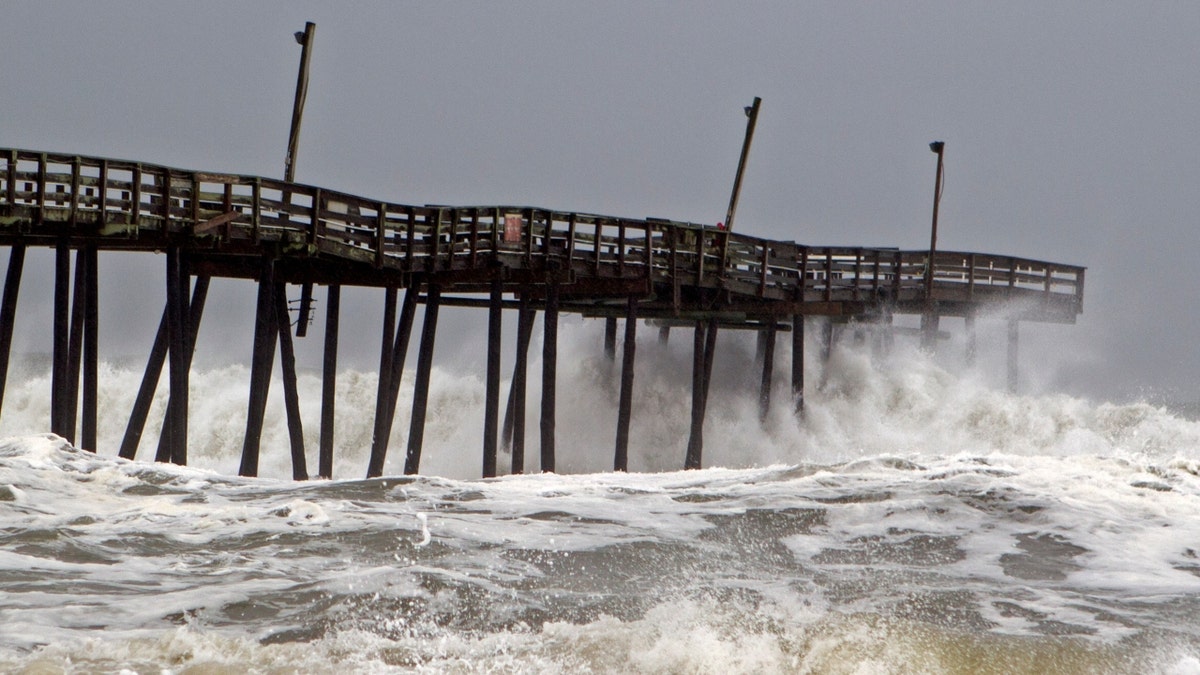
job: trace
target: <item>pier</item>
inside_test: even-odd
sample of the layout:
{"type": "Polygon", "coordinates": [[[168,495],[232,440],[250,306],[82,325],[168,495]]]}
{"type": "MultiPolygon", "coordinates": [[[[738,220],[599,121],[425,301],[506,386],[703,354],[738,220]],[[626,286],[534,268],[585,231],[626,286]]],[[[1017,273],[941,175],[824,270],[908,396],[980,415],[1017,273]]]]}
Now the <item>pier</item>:
{"type": "Polygon", "coordinates": [[[264,410],[278,348],[296,480],[309,478],[296,386],[293,336],[305,337],[318,286],[324,289],[325,330],[318,476],[332,476],[340,296],[341,286],[378,287],[384,308],[374,430],[367,477],[382,475],[396,407],[411,405],[404,472],[419,473],[440,306],[476,307],[487,316],[486,412],[480,474],[495,477],[500,448],[509,448],[514,474],[524,467],[527,358],[537,313],[543,320],[539,449],[541,470],[555,470],[557,326],[561,312],[605,320],[605,352],[615,361],[618,325],[624,332],[613,470],[626,471],[631,417],[640,412],[633,398],[638,323],[654,326],[662,339],[671,331],[690,330],[694,348],[690,436],[682,467],[703,467],[703,431],[712,365],[722,331],[751,330],[761,334],[761,411],[770,409],[774,354],[780,341],[791,348],[791,408],[804,413],[803,335],[810,318],[826,332],[839,322],[877,323],[886,329],[898,313],[920,315],[926,346],[934,349],[941,317],[962,317],[969,358],[973,358],[975,318],[988,311],[1008,321],[1009,386],[1015,386],[1020,322],[1073,323],[1082,310],[1085,269],[1078,266],[985,253],[867,247],[829,247],[760,238],[713,226],[659,219],[633,219],[522,206],[452,206],[391,203],[286,180],[171,168],[142,162],[0,148],[0,245],[10,249],[0,308],[0,403],[2,407],[26,248],[43,246],[55,250],[51,431],[90,451],[96,448],[100,252],[163,254],[166,306],[118,455],[133,459],[143,435],[152,398],[165,366],[169,380],[168,407],[155,460],[187,464],[188,376],[209,282],[214,276],[255,280],[257,292],[247,420],[240,474],[257,475],[264,410]],[[518,313],[515,365],[503,412],[501,384],[501,318],[505,310],[518,313]],[[412,402],[397,400],[417,310],[423,311],[412,402]],[[300,292],[298,311],[288,307],[288,286],[300,292]]]}

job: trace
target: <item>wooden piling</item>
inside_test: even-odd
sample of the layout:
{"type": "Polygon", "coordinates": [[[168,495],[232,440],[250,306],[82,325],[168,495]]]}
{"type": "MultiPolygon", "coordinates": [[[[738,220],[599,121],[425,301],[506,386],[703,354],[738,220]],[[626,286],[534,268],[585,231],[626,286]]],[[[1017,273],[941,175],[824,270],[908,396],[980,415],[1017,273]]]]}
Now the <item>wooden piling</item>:
{"type": "Polygon", "coordinates": [[[977,359],[977,344],[976,315],[974,310],[968,310],[964,318],[964,328],[966,335],[965,356],[965,360],[968,367],[973,367],[977,359]]]}
{"type": "Polygon", "coordinates": [[[664,346],[668,345],[669,341],[670,333],[670,327],[665,325],[664,326],[660,326],[658,334],[658,341],[660,345],[664,346]]]}
{"type": "Polygon", "coordinates": [[[392,361],[394,346],[397,288],[390,286],[385,289],[383,321],[374,423],[371,454],[368,463],[367,478],[373,478],[382,475],[389,439],[389,398],[391,389],[392,361]]]}
{"type": "MultiPolygon", "coordinates": [[[[144,374],[119,451],[119,456],[126,459],[134,459],[143,434],[146,421],[167,355],[169,310],[165,306],[144,374]]],[[[192,328],[191,348],[194,349],[194,334],[202,313],[209,284],[209,276],[197,277],[190,305],[189,324],[192,328]]],[[[160,437],[159,451],[155,461],[169,461],[169,446],[165,443],[166,428],[169,421],[164,416],[164,430],[160,437]]]]}
{"type": "MultiPolygon", "coordinates": [[[[190,371],[198,332],[210,280],[208,276],[198,276],[196,280],[188,308],[187,324],[184,329],[186,342],[185,348],[186,368],[190,371]]],[[[171,462],[171,439],[172,411],[169,405],[165,412],[159,439],[155,462],[171,462]]],[[[156,337],[156,346],[162,340],[162,352],[148,394],[151,398],[161,373],[162,366],[166,359],[168,318],[166,307],[160,326],[160,335],[156,337]]],[[[142,433],[146,412],[148,412],[150,398],[147,399],[137,431],[138,439],[142,433]]],[[[185,295],[187,290],[186,275],[183,288],[185,295]]],[[[139,402],[143,390],[139,389],[139,402]]],[[[143,388],[147,385],[144,379],[143,388]]],[[[149,364],[147,375],[149,377],[149,364]]]]}
{"type": "Polygon", "coordinates": [[[73,435],[67,417],[69,410],[67,399],[69,395],[69,327],[70,305],[70,249],[66,238],[61,238],[56,247],[55,270],[52,383],[51,400],[51,432],[65,438],[73,435]]]}
{"type": "Polygon", "coordinates": [[[685,469],[700,469],[702,460],[703,438],[702,438],[704,415],[705,359],[706,331],[704,322],[697,321],[694,329],[693,350],[691,422],[689,438],[685,460],[685,469]]]}
{"type": "Polygon", "coordinates": [[[794,410],[797,415],[802,417],[804,413],[804,349],[805,317],[801,314],[794,314],[792,318],[792,347],[791,384],[794,410]]]}
{"type": "Polygon", "coordinates": [[[68,342],[68,368],[66,401],[67,409],[66,416],[67,440],[75,445],[77,427],[84,326],[86,302],[87,258],[82,248],[76,250],[71,302],[70,334],[68,342]]]}
{"type": "Polygon", "coordinates": [[[421,342],[419,348],[418,365],[414,387],[414,398],[404,473],[409,476],[418,473],[420,464],[425,426],[434,347],[440,299],[440,286],[431,283],[426,292],[425,306],[421,342]]]}
{"type": "Polygon", "coordinates": [[[487,366],[486,381],[482,477],[489,478],[497,475],[497,463],[499,414],[501,352],[503,287],[501,278],[497,276],[491,280],[488,328],[487,366]]]}
{"type": "Polygon", "coordinates": [[[1009,318],[1007,324],[1007,333],[1008,337],[1007,352],[1007,388],[1010,393],[1016,393],[1018,389],[1019,375],[1019,320],[1015,318],[1009,318]]]}
{"type": "Polygon", "coordinates": [[[616,335],[617,319],[614,317],[605,317],[604,353],[609,362],[615,361],[616,343],[616,335]]]}
{"type": "Polygon", "coordinates": [[[182,259],[183,254],[179,246],[172,246],[167,249],[167,279],[169,396],[168,405],[170,423],[167,433],[170,440],[170,462],[184,466],[187,461],[188,403],[189,371],[186,352],[186,309],[184,305],[184,289],[187,282],[187,276],[182,259]]]}
{"type": "MultiPolygon", "coordinates": [[[[385,359],[381,354],[381,367],[379,397],[378,403],[383,406],[381,411],[377,405],[376,430],[368,473],[369,478],[382,475],[393,427],[400,386],[415,314],[415,310],[420,289],[418,282],[406,289],[399,320],[394,332],[385,332],[384,343],[390,351],[390,357],[385,359]]],[[[385,317],[385,323],[390,323],[394,315],[394,309],[390,315],[385,317]]]]}
{"type": "Polygon", "coordinates": [[[530,307],[528,288],[521,290],[518,314],[518,330],[514,370],[503,428],[502,435],[506,448],[511,450],[511,474],[524,474],[524,467],[526,427],[525,423],[528,350],[532,335],[536,311],[530,307]]]}
{"type": "Polygon", "coordinates": [[[759,407],[760,421],[765,421],[769,413],[771,398],[772,379],[774,366],[774,355],[776,343],[777,326],[773,317],[768,326],[762,333],[764,337],[764,343],[762,364],[762,373],[759,400],[759,407]]]}
{"type": "Polygon", "coordinates": [[[261,266],[258,288],[253,352],[251,367],[247,422],[239,475],[252,477],[257,476],[263,424],[275,349],[277,325],[275,320],[273,268],[273,260],[264,256],[261,266]]]}
{"type": "Polygon", "coordinates": [[[544,330],[542,376],[542,400],[540,430],[541,434],[540,454],[542,472],[555,472],[556,392],[557,336],[559,305],[559,289],[557,281],[551,281],[546,288],[546,301],[543,323],[544,330]]]}
{"type": "Polygon", "coordinates": [[[24,263],[25,253],[25,245],[18,244],[11,247],[8,262],[2,300],[0,300],[0,410],[2,410],[4,396],[10,359],[15,315],[24,263]]]}
{"type": "Polygon", "coordinates": [[[98,299],[98,249],[93,243],[84,247],[86,265],[83,360],[82,406],[81,423],[81,447],[96,453],[98,440],[98,326],[99,322],[98,299]]]}
{"type": "Polygon", "coordinates": [[[340,284],[330,284],[327,289],[324,344],[322,372],[322,399],[319,449],[318,474],[320,478],[332,479],[336,396],[337,358],[340,315],[340,284]]]}
{"type": "Polygon", "coordinates": [[[302,423],[298,399],[298,392],[294,350],[292,340],[290,316],[287,303],[286,286],[283,282],[275,282],[274,298],[281,370],[294,480],[308,480],[302,423]]]}
{"type": "Polygon", "coordinates": [[[636,296],[630,296],[627,300],[620,393],[618,412],[618,421],[615,445],[614,471],[628,471],[628,449],[631,418],[634,375],[634,366],[636,351],[637,301],[636,296]]]}

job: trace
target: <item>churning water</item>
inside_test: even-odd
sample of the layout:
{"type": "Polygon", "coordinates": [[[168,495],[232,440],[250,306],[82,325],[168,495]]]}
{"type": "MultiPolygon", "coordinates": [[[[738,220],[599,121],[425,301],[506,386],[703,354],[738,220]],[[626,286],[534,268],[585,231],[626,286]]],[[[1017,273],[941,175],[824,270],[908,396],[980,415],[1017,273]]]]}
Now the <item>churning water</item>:
{"type": "MultiPolygon", "coordinates": [[[[479,378],[438,371],[433,384],[422,477],[361,480],[369,450],[375,375],[341,373],[335,480],[291,483],[282,403],[272,400],[260,479],[235,478],[245,416],[245,367],[203,369],[192,376],[190,468],[113,458],[138,381],[137,369],[109,367],[102,376],[101,453],[92,455],[42,433],[49,416],[48,376],[33,373],[9,388],[0,440],[0,670],[24,672],[254,672],[1093,673],[1200,673],[1200,424],[1151,405],[1095,403],[1064,396],[1013,396],[947,371],[912,350],[875,362],[867,350],[838,349],[824,389],[810,386],[807,418],[799,424],[782,404],[761,424],[747,364],[721,364],[706,426],[705,465],[728,467],[682,472],[690,403],[685,346],[640,345],[630,474],[609,474],[616,414],[613,375],[589,338],[567,331],[559,391],[559,475],[533,474],[478,481],[484,388],[479,378]]],[[[387,472],[398,474],[409,420],[399,411],[387,472]]],[[[301,377],[305,420],[318,419],[319,381],[301,377]]],[[[314,468],[315,423],[305,431],[314,468]]],[[[158,400],[150,424],[160,423],[164,400],[158,400]]],[[[139,455],[152,456],[153,432],[139,455]]],[[[536,471],[536,441],[527,468],[536,471]]],[[[407,373],[401,401],[412,393],[407,373]]]]}

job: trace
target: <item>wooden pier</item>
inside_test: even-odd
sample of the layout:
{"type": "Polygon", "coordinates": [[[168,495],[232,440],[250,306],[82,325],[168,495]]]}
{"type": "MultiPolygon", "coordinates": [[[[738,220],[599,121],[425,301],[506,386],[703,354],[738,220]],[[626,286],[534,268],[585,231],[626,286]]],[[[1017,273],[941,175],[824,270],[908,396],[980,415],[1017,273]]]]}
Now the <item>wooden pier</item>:
{"type": "Polygon", "coordinates": [[[98,276],[102,250],[165,253],[166,307],[119,454],[133,459],[164,364],[170,382],[167,412],[155,459],[183,464],[187,462],[188,374],[211,277],[256,279],[258,291],[248,414],[240,474],[257,475],[264,409],[277,347],[280,357],[295,479],[307,479],[286,285],[301,286],[299,332],[307,326],[313,285],[326,287],[319,476],[332,475],[340,288],[344,285],[383,288],[384,315],[374,435],[367,476],[382,475],[417,305],[424,306],[404,473],[419,472],[439,306],[488,309],[488,345],[482,475],[495,476],[500,446],[511,449],[513,473],[524,467],[526,358],[536,313],[543,313],[540,467],[547,472],[555,469],[555,399],[558,315],[565,312],[606,319],[606,348],[615,360],[617,320],[625,320],[613,469],[627,470],[637,321],[694,331],[692,420],[684,467],[702,467],[704,422],[711,369],[721,330],[750,329],[762,334],[762,412],[767,413],[777,332],[792,332],[792,405],[799,414],[804,403],[803,334],[807,317],[890,323],[895,314],[922,314],[925,335],[936,335],[940,316],[964,317],[972,358],[975,316],[996,309],[1009,321],[1009,382],[1014,384],[1018,327],[1020,321],[1073,323],[1083,307],[1084,267],[1007,256],[959,252],[811,246],[750,236],[710,226],[656,219],[641,220],[519,206],[416,206],[379,201],[303,184],[266,178],[184,170],[137,162],[0,148],[0,244],[11,249],[0,308],[0,399],[2,403],[26,247],[54,247],[55,263],[51,431],[96,451],[98,276]],[[501,315],[505,309],[519,312],[516,360],[506,414],[501,423],[501,315]]]}

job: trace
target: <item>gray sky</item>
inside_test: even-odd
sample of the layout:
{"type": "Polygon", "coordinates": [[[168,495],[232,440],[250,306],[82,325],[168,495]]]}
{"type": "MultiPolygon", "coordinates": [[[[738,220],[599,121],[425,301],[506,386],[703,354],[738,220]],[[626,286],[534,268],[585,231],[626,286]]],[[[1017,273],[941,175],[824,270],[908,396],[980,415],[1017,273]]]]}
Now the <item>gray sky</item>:
{"type": "MultiPolygon", "coordinates": [[[[603,3],[153,3],[7,2],[4,8],[4,66],[0,70],[0,146],[118,157],[193,169],[281,176],[299,49],[290,36],[308,20],[318,23],[297,175],[299,181],[405,203],[522,204],[635,217],[653,216],[715,224],[724,214],[745,124],[742,108],[758,95],[764,99],[739,209],[739,231],[813,244],[927,247],[935,164],[928,142],[945,140],[947,177],[939,228],[940,248],[1011,254],[1088,266],[1086,309],[1077,327],[1027,327],[1021,348],[1048,387],[1110,400],[1155,393],[1177,400],[1200,400],[1196,269],[1200,187],[1200,5],[1193,3],[1012,2],[806,3],[607,2],[603,3]]],[[[144,355],[161,309],[162,261],[102,257],[102,300],[129,319],[103,326],[102,350],[144,355]]],[[[215,290],[207,321],[224,322],[248,358],[252,293],[232,282],[215,290]]],[[[351,336],[343,360],[368,365],[377,359],[378,297],[351,296],[343,321],[362,323],[361,340],[351,336]]],[[[50,321],[48,280],[31,256],[18,329],[27,339],[50,321]]]]}

